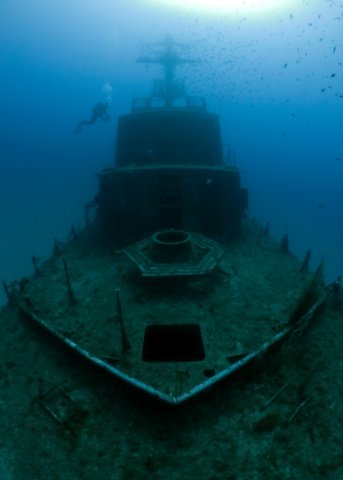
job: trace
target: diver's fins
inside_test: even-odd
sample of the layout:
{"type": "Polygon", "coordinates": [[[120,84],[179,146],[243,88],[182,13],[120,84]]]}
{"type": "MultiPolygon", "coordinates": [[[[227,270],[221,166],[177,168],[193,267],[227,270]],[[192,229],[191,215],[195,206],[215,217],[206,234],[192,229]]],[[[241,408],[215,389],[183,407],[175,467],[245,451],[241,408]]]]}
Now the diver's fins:
{"type": "Polygon", "coordinates": [[[75,129],[74,130],[74,135],[76,135],[80,133],[84,124],[83,120],[82,122],[81,120],[77,125],[75,129]]]}

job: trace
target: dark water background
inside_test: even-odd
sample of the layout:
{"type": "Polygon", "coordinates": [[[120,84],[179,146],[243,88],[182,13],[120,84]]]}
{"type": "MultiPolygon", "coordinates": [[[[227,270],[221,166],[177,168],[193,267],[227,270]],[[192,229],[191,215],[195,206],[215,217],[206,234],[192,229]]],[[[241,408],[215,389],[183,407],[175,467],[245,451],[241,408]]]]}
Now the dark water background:
{"type": "MultiPolygon", "coordinates": [[[[159,41],[169,32],[177,41],[190,44],[192,56],[201,60],[198,65],[179,69],[179,77],[187,79],[188,93],[206,96],[209,110],[221,114],[223,142],[234,148],[244,184],[250,191],[250,215],[262,223],[270,221],[272,234],[279,239],[287,229],[292,251],[301,258],[309,247],[313,253],[313,267],[325,253],[327,280],[332,281],[343,269],[343,0],[285,1],[285,8],[258,15],[247,12],[217,16],[167,7],[156,0],[61,0],[57,1],[31,0],[1,0],[0,13],[0,280],[10,281],[32,273],[31,255],[46,257],[50,255],[54,238],[65,239],[72,224],[83,226],[84,206],[95,194],[97,187],[96,173],[114,162],[115,127],[117,116],[129,110],[132,95],[144,95],[150,92],[152,79],[159,76],[159,67],[135,64],[142,42],[159,41]],[[86,128],[76,137],[72,132],[80,118],[87,118],[93,105],[99,101],[105,101],[109,93],[102,90],[107,81],[112,86],[111,121],[86,128]]],[[[1,291],[0,304],[5,300],[1,291]]]]}

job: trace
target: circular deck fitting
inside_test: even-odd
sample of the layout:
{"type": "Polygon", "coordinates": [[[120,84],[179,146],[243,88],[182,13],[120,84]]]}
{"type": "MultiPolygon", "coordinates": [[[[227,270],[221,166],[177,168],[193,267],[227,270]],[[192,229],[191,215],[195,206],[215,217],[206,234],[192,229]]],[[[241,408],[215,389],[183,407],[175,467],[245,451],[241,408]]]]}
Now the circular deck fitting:
{"type": "Polygon", "coordinates": [[[190,242],[191,238],[187,232],[180,230],[175,230],[171,229],[169,230],[159,231],[155,233],[152,237],[153,241],[159,246],[174,247],[180,246],[190,242]]]}
{"type": "Polygon", "coordinates": [[[151,258],[157,263],[173,263],[175,262],[182,263],[190,261],[191,249],[191,238],[188,233],[180,230],[166,230],[156,232],[152,237],[152,241],[151,258]]]}

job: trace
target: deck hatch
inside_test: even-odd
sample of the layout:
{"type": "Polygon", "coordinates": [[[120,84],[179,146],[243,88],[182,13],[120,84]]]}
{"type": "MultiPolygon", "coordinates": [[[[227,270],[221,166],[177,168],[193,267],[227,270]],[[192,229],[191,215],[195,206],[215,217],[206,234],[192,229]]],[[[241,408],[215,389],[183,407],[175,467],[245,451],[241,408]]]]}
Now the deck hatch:
{"type": "Polygon", "coordinates": [[[174,325],[148,325],[145,329],[142,358],[143,361],[152,362],[181,362],[200,361],[205,359],[205,352],[201,334],[200,326],[197,324],[176,324],[174,325]]]}

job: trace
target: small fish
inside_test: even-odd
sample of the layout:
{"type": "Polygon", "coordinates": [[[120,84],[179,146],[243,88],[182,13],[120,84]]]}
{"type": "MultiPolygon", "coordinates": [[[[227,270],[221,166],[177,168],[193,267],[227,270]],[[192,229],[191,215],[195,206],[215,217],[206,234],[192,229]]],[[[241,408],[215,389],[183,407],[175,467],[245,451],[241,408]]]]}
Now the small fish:
{"type": "Polygon", "coordinates": [[[333,53],[337,52],[336,51],[336,47],[337,46],[333,47],[333,53]]]}
{"type": "Polygon", "coordinates": [[[288,63],[285,63],[283,66],[283,68],[286,68],[288,65],[288,63]]]}
{"type": "Polygon", "coordinates": [[[321,204],[319,205],[318,206],[319,209],[323,209],[325,207],[321,204]]]}
{"type": "Polygon", "coordinates": [[[336,75],[336,73],[332,73],[331,76],[331,78],[334,78],[336,75]]]}

